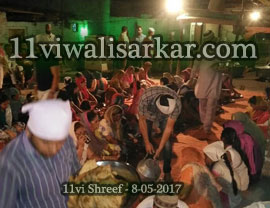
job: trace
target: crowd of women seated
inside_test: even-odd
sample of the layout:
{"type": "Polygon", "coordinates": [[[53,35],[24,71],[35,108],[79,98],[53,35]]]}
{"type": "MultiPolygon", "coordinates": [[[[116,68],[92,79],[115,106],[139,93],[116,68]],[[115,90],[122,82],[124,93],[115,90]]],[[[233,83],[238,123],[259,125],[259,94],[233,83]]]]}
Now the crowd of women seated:
{"type": "MultiPolygon", "coordinates": [[[[200,123],[198,108],[198,101],[194,94],[194,88],[196,80],[189,80],[189,69],[183,71],[180,75],[173,76],[168,73],[164,73],[159,84],[150,79],[148,74],[151,68],[151,62],[145,62],[142,68],[130,66],[125,70],[119,70],[109,81],[99,72],[84,71],[76,74],[73,78],[67,76],[64,80],[65,86],[59,91],[58,98],[69,101],[73,114],[73,121],[70,133],[76,147],[79,160],[82,165],[89,159],[104,160],[121,160],[136,165],[136,160],[145,155],[144,145],[138,129],[138,108],[140,99],[145,89],[154,85],[163,85],[176,91],[181,98],[182,106],[182,111],[175,125],[177,133],[200,123]]],[[[260,178],[264,161],[266,140],[264,134],[256,124],[256,117],[261,111],[267,112],[264,104],[256,97],[249,100],[252,108],[251,114],[241,113],[236,113],[232,116],[232,120],[226,122],[220,140],[205,147],[203,153],[193,147],[187,147],[182,150],[181,168],[175,181],[180,181],[185,184],[179,197],[187,203],[189,207],[235,207],[241,203],[241,191],[247,190],[252,184],[257,182],[260,178]]],[[[19,122],[25,119],[20,113],[20,108],[24,103],[32,101],[30,95],[22,101],[20,92],[8,87],[5,93],[1,92],[0,103],[0,125],[6,135],[13,138],[22,131],[23,127],[19,122]],[[10,121],[11,116],[15,121],[10,121]]],[[[229,97],[233,99],[243,97],[233,87],[228,77],[224,82],[224,86],[229,92],[229,97]]]]}

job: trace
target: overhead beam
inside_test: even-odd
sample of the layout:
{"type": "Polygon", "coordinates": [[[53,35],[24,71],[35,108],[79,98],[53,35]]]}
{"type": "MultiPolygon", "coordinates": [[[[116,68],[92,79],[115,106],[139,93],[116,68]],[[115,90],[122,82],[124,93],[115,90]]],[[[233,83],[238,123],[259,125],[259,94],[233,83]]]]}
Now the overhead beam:
{"type": "Polygon", "coordinates": [[[0,11],[2,11],[14,13],[28,14],[37,15],[42,15],[40,16],[44,15],[44,13],[38,12],[34,12],[22,10],[10,8],[4,7],[0,7],[0,11]]]}
{"type": "Polygon", "coordinates": [[[266,6],[270,6],[270,0],[259,0],[260,2],[266,6]]]}

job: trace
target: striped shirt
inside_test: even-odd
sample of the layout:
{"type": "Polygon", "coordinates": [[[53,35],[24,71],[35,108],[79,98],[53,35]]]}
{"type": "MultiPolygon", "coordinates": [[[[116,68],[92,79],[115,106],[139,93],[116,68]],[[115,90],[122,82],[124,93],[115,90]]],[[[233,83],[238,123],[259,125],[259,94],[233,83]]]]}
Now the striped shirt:
{"type": "Polygon", "coordinates": [[[181,100],[176,93],[176,92],[167,87],[163,86],[154,86],[145,90],[141,98],[139,105],[139,114],[143,116],[148,120],[153,121],[160,121],[169,117],[174,120],[177,120],[178,117],[181,112],[181,100]],[[176,99],[176,105],[174,111],[169,115],[162,114],[158,109],[156,105],[156,101],[159,96],[162,95],[168,95],[166,94],[170,95],[176,99]]]}
{"type": "Polygon", "coordinates": [[[61,194],[61,184],[68,181],[69,177],[77,172],[80,168],[80,164],[77,158],[76,150],[72,139],[69,137],[60,150],[54,157],[46,158],[41,156],[32,145],[24,132],[6,146],[0,154],[0,208],[11,208],[15,207],[20,208],[63,208],[67,207],[67,203],[68,197],[61,194]]]}

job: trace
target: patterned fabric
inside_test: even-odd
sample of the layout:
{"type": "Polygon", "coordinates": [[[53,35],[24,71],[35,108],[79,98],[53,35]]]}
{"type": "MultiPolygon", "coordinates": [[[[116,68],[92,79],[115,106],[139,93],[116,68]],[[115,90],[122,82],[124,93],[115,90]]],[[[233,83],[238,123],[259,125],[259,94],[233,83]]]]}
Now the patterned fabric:
{"type": "Polygon", "coordinates": [[[0,207],[37,208],[45,207],[48,208],[63,208],[67,207],[67,196],[61,195],[61,184],[68,181],[69,177],[74,174],[81,168],[77,157],[75,148],[72,139],[68,137],[62,148],[55,156],[48,158],[42,157],[31,144],[25,133],[22,133],[19,137],[10,142],[3,150],[0,155],[0,207]]]}
{"type": "Polygon", "coordinates": [[[158,109],[156,105],[156,101],[159,96],[163,94],[163,95],[167,94],[170,95],[176,99],[176,105],[174,110],[169,117],[172,119],[176,120],[178,117],[181,111],[181,101],[180,99],[175,92],[167,87],[163,86],[155,86],[149,88],[145,90],[141,98],[139,106],[139,114],[144,116],[149,120],[153,121],[160,120],[168,118],[168,116],[169,115],[162,114],[158,109]]]}

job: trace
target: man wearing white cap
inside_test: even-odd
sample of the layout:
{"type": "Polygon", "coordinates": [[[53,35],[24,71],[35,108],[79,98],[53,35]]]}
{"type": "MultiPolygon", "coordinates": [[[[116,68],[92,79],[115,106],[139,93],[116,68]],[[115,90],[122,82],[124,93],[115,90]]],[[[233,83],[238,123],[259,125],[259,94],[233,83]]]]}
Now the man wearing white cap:
{"type": "Polygon", "coordinates": [[[171,163],[172,145],[170,139],[170,137],[173,131],[175,122],[177,119],[181,111],[181,101],[176,92],[167,87],[163,86],[155,86],[149,88],[145,90],[141,98],[139,105],[139,124],[140,130],[144,139],[145,144],[146,152],[150,154],[154,154],[155,153],[154,158],[157,158],[163,149],[163,154],[164,164],[163,166],[164,178],[167,182],[171,180],[171,174],[170,176],[171,168],[171,163]],[[153,123],[158,123],[160,128],[163,133],[158,149],[155,151],[151,139],[152,129],[153,123]]]}
{"type": "Polygon", "coordinates": [[[28,104],[22,107],[22,113],[29,113],[29,118],[26,130],[20,135],[6,146],[0,155],[0,207],[14,207],[27,208],[32,207],[37,208],[41,207],[60,208],[67,207],[67,196],[61,195],[61,185],[68,181],[69,177],[77,172],[80,167],[73,141],[69,135],[69,130],[72,119],[72,115],[69,103],[58,100],[47,100],[28,104]]]}
{"type": "Polygon", "coordinates": [[[155,33],[155,29],[151,27],[148,29],[148,34],[147,35],[144,39],[143,42],[152,42],[153,40],[152,39],[155,33]]]}

